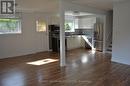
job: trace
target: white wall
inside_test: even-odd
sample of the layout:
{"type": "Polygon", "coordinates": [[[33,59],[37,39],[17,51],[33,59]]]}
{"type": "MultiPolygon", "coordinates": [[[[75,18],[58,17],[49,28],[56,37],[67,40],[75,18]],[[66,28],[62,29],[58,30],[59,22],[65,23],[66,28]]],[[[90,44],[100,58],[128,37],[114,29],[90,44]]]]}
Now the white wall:
{"type": "Polygon", "coordinates": [[[96,17],[88,17],[90,16],[86,17],[88,16],[79,18],[79,28],[84,29],[93,29],[93,27],[96,22],[96,17]]]}
{"type": "Polygon", "coordinates": [[[48,33],[44,32],[36,32],[36,23],[35,21],[39,19],[44,20],[48,23],[46,24],[58,24],[59,22],[58,23],[58,19],[55,15],[55,17],[47,14],[39,13],[35,14],[37,13],[23,13],[22,16],[22,20],[21,18],[22,24],[22,34],[16,34],[0,35],[0,58],[4,58],[16,56],[30,54],[43,51],[48,51],[49,49],[48,37],[48,33]]]}
{"type": "Polygon", "coordinates": [[[113,23],[113,12],[111,11],[109,11],[108,15],[106,17],[106,36],[105,34],[106,38],[106,52],[108,48],[112,41],[112,37],[113,23]]]}
{"type": "Polygon", "coordinates": [[[118,62],[120,63],[129,64],[130,66],[130,9],[129,11],[130,7],[130,1],[125,1],[127,2],[122,3],[124,2],[120,3],[116,3],[114,6],[114,20],[113,27],[114,25],[113,32],[113,43],[112,47],[113,45],[112,54],[112,61],[118,62]]]}

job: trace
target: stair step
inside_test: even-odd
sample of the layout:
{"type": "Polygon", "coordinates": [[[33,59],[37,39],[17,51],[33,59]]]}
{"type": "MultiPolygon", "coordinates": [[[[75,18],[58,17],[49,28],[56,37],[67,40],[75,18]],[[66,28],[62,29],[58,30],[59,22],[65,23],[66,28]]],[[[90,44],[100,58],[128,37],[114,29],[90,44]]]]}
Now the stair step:
{"type": "Polygon", "coordinates": [[[112,50],[108,50],[106,51],[112,52],[112,50]]]}
{"type": "Polygon", "coordinates": [[[107,51],[112,51],[112,48],[108,48],[107,51]]]}
{"type": "Polygon", "coordinates": [[[112,54],[112,51],[107,51],[106,53],[112,54]]]}
{"type": "Polygon", "coordinates": [[[112,52],[112,42],[111,42],[108,47],[107,50],[108,52],[112,52]]]}
{"type": "Polygon", "coordinates": [[[112,45],[109,45],[110,48],[112,48],[112,45]]]}

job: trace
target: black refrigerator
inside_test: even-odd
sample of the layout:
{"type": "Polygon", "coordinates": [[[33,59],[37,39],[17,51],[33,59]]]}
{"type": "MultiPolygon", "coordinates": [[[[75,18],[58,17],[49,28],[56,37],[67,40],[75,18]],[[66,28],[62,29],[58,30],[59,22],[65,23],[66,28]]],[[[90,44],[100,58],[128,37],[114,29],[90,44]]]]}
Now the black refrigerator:
{"type": "Polygon", "coordinates": [[[60,50],[60,27],[57,25],[49,25],[49,49],[53,51],[54,52],[59,52],[60,50]]]}

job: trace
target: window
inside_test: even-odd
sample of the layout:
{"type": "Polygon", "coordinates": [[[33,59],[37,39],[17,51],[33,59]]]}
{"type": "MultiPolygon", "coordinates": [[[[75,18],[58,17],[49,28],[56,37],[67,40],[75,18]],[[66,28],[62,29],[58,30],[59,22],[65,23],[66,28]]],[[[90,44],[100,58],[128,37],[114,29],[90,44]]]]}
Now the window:
{"type": "Polygon", "coordinates": [[[36,21],[36,31],[39,32],[45,32],[46,30],[46,23],[43,21],[38,21],[40,20],[36,21]]]}
{"type": "Polygon", "coordinates": [[[70,20],[66,20],[65,23],[65,31],[68,32],[74,32],[74,21],[70,20]]]}
{"type": "Polygon", "coordinates": [[[11,18],[5,19],[7,18],[3,19],[1,17],[0,22],[0,34],[10,34],[21,33],[21,23],[19,19],[15,19],[11,18]]]}
{"type": "Polygon", "coordinates": [[[78,29],[78,18],[77,18],[73,16],[65,16],[65,32],[74,32],[77,27],[78,29]]]}

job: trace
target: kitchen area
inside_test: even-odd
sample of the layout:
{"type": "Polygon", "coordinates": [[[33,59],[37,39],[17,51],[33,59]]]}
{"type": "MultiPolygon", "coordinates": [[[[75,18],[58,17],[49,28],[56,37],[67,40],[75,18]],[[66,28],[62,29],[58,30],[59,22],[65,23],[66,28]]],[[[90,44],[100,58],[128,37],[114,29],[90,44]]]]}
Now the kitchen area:
{"type": "MultiPolygon", "coordinates": [[[[103,50],[103,18],[100,16],[95,14],[82,12],[74,11],[69,11],[65,12],[65,25],[64,23],[65,27],[65,45],[66,51],[69,50],[75,49],[78,48],[83,48],[88,49],[97,50],[102,52],[103,50]]],[[[54,52],[59,52],[60,50],[60,39],[59,32],[60,34],[60,29],[59,25],[49,25],[49,49],[53,51],[54,52]]]]}

